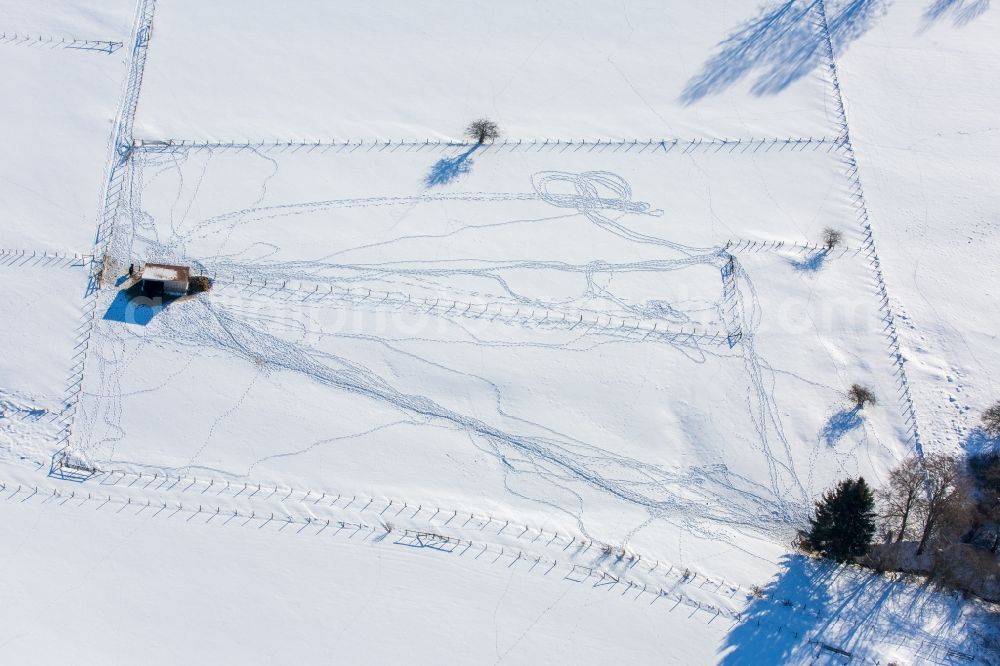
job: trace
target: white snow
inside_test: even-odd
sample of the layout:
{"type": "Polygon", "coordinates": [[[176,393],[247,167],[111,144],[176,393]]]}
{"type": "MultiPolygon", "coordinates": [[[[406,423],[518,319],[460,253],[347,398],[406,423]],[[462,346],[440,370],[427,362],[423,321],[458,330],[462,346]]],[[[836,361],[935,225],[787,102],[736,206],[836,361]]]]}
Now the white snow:
{"type": "Polygon", "coordinates": [[[900,581],[806,560],[790,551],[817,495],[841,477],[862,475],[877,486],[897,461],[914,452],[970,446],[980,410],[996,396],[997,173],[997,13],[986,1],[806,1],[410,3],[118,2],[95,8],[64,0],[43,12],[33,3],[1,0],[0,29],[37,36],[0,39],[0,57],[12,91],[0,106],[0,136],[9,152],[0,172],[0,517],[8,532],[0,599],[0,660],[6,663],[235,661],[697,663],[835,663],[841,649],[860,662],[948,663],[965,655],[995,664],[996,629],[987,607],[900,581]],[[151,261],[183,265],[215,279],[211,291],[166,304],[128,292],[127,266],[151,261]],[[481,115],[499,122],[504,136],[482,147],[459,142],[464,124],[481,115]],[[855,381],[872,386],[880,403],[857,413],[845,397],[855,381]],[[828,252],[819,247],[826,227],[842,231],[843,244],[828,252]]]}
{"type": "Polygon", "coordinates": [[[5,122],[0,123],[0,138],[8,153],[0,163],[0,248],[32,251],[87,252],[93,245],[109,152],[109,139],[123,79],[122,50],[112,54],[67,49],[33,48],[28,45],[1,44],[5,84],[12,93],[3,95],[0,110],[5,122]]]}
{"type": "MultiPolygon", "coordinates": [[[[825,136],[830,130],[829,90],[819,70],[768,63],[736,86],[702,66],[706,56],[715,50],[723,26],[739,24],[756,3],[701,0],[696,8],[670,3],[591,0],[587,2],[512,0],[502,3],[380,0],[376,5],[313,1],[301,3],[294,12],[265,0],[211,2],[185,1],[158,6],[155,37],[162,46],[151,50],[135,132],[140,138],[222,140],[456,138],[469,119],[490,113],[510,138],[604,138],[825,136]],[[779,97],[752,94],[791,83],[779,97]]],[[[814,38],[812,11],[795,9],[790,14],[805,14],[789,36],[795,42],[814,38]]]]}
{"type": "Polygon", "coordinates": [[[76,39],[84,41],[112,41],[123,42],[128,39],[136,4],[127,0],[102,0],[99,4],[82,0],[48,0],[44,3],[28,2],[21,0],[0,0],[0,14],[3,18],[3,27],[0,31],[6,36],[4,40],[14,44],[23,43],[21,48],[42,49],[55,49],[54,43],[76,39]]]}
{"type": "Polygon", "coordinates": [[[89,259],[27,253],[0,253],[0,310],[3,314],[0,330],[0,429],[0,449],[9,455],[42,458],[49,456],[56,446],[65,445],[71,405],[77,398],[88,331],[88,318],[95,300],[86,294],[89,259]]]}
{"type": "Polygon", "coordinates": [[[4,383],[4,388],[28,395],[55,395],[64,390],[71,359],[78,350],[73,348],[78,340],[74,334],[83,321],[88,261],[78,259],[29,254],[0,255],[0,309],[4,317],[4,325],[0,330],[0,346],[5,352],[0,357],[0,376],[11,378],[4,383]]]}
{"type": "Polygon", "coordinates": [[[148,263],[143,267],[142,274],[143,279],[162,282],[180,280],[186,279],[189,269],[182,266],[173,266],[169,265],[148,263]]]}
{"type": "Polygon", "coordinates": [[[5,660],[24,663],[88,662],[96,654],[118,663],[172,664],[191,659],[232,663],[333,661],[451,663],[624,660],[645,664],[664,657],[687,663],[709,663],[726,633],[725,624],[674,600],[633,599],[630,595],[570,581],[543,563],[531,574],[511,568],[492,551],[475,560],[476,551],[460,557],[394,543],[397,539],[326,533],[262,530],[218,519],[204,526],[204,515],[188,523],[183,513],[167,519],[173,508],[150,520],[154,508],[137,515],[109,505],[97,512],[98,502],[43,505],[32,501],[19,506],[0,502],[0,517],[14,538],[2,561],[9,570],[43,569],[47,575],[34,577],[7,576],[0,585],[5,599],[18,598],[19,604],[0,604],[5,660]],[[677,642],[676,638],[695,629],[705,640],[677,642]],[[72,567],[53,559],[72,553],[72,567]]]}
{"type": "Polygon", "coordinates": [[[919,413],[934,430],[933,444],[950,450],[973,434],[980,412],[998,399],[1000,360],[997,350],[1000,220],[1000,191],[995,187],[1000,135],[992,110],[1000,96],[1000,55],[996,44],[1000,15],[988,2],[895,3],[890,19],[881,23],[846,52],[842,61],[844,85],[869,208],[880,237],[880,253],[897,310],[919,413]]]}

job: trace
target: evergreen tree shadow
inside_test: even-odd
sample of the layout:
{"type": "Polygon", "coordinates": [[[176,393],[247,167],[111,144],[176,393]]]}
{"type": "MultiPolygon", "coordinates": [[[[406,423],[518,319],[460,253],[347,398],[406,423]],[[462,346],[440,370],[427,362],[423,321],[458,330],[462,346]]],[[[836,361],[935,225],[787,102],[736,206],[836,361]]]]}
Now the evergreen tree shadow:
{"type": "Polygon", "coordinates": [[[996,649],[1000,636],[992,627],[995,623],[988,608],[971,605],[959,598],[937,592],[929,586],[890,578],[852,566],[839,566],[826,560],[815,560],[796,553],[783,557],[781,570],[744,611],[740,622],[730,630],[720,651],[719,663],[728,666],[747,666],[760,664],[813,663],[835,664],[872,662],[858,653],[878,642],[910,639],[908,648],[921,650],[926,641],[927,651],[921,657],[949,651],[960,661],[991,663],[996,649]],[[919,640],[913,633],[923,634],[919,640]]]}
{"type": "Polygon", "coordinates": [[[863,419],[860,415],[860,409],[856,407],[849,409],[840,410],[829,418],[823,428],[821,435],[825,443],[829,446],[833,446],[843,437],[863,424],[863,419]]]}
{"type": "Polygon", "coordinates": [[[796,663],[796,654],[808,647],[807,638],[818,629],[827,613],[830,602],[829,583],[836,569],[826,561],[814,560],[798,554],[790,554],[783,557],[781,571],[761,592],[760,597],[753,600],[743,614],[742,621],[729,632],[723,647],[724,654],[719,663],[725,666],[744,666],[764,664],[796,663]]]}
{"type": "Polygon", "coordinates": [[[480,145],[474,145],[463,153],[454,157],[441,159],[433,165],[424,179],[424,185],[428,188],[445,185],[454,181],[460,176],[468,173],[474,164],[471,155],[480,145]]]}
{"type": "Polygon", "coordinates": [[[923,16],[925,29],[934,23],[946,17],[950,16],[955,27],[962,27],[977,18],[990,9],[991,0],[935,0],[925,8],[923,16]]]}
{"type": "MultiPolygon", "coordinates": [[[[706,63],[701,72],[688,81],[680,97],[683,104],[692,104],[710,95],[720,93],[742,79],[754,76],[750,89],[752,94],[760,96],[777,94],[821,64],[824,56],[823,36],[818,27],[819,17],[817,0],[786,0],[765,6],[756,17],[749,20],[718,45],[718,50],[706,63]]],[[[835,52],[840,52],[849,44],[865,33],[884,12],[889,0],[828,0],[826,4],[827,22],[835,52]]]]}

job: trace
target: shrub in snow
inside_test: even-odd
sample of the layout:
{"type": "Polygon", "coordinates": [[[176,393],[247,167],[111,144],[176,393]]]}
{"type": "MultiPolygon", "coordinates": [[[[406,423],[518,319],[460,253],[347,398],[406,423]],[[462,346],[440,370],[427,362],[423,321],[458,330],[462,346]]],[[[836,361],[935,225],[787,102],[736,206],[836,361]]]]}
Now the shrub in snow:
{"type": "Polygon", "coordinates": [[[827,251],[831,250],[838,246],[842,241],[842,232],[830,227],[824,228],[823,237],[824,246],[827,251]]]}
{"type": "Polygon", "coordinates": [[[488,119],[478,119],[469,124],[465,131],[465,135],[481,144],[485,143],[487,140],[492,141],[499,137],[499,128],[496,123],[488,119]]]}
{"type": "Polygon", "coordinates": [[[862,409],[867,405],[873,405],[877,403],[876,397],[873,390],[859,384],[853,384],[848,392],[848,396],[857,409],[862,409]]]}
{"type": "Polygon", "coordinates": [[[211,287],[211,280],[206,276],[195,276],[189,279],[189,293],[193,294],[208,291],[211,287]]]}

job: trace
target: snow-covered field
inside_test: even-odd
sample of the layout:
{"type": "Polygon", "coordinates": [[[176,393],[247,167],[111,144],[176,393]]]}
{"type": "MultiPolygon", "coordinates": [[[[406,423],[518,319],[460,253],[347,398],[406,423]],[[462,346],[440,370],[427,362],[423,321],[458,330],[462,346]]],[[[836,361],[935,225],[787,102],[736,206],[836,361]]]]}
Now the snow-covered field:
{"type": "MultiPolygon", "coordinates": [[[[186,0],[158,6],[154,39],[163,44],[151,49],[136,124],[136,136],[143,139],[263,140],[456,138],[469,119],[488,112],[502,123],[509,138],[519,139],[820,136],[829,131],[832,118],[831,92],[820,70],[805,62],[769,63],[760,74],[732,86],[739,64],[730,52],[706,63],[726,26],[740,24],[755,3],[703,0],[690,10],[655,1],[621,3],[615,0],[555,1],[510,0],[500,5],[476,2],[381,0],[375,6],[307,0],[292,10],[264,0],[204,2],[186,0]]],[[[815,10],[804,7],[791,9],[778,21],[791,21],[788,50],[816,45],[815,10]]]]}
{"type": "Polygon", "coordinates": [[[94,243],[95,227],[94,221],[102,197],[110,146],[110,135],[122,81],[122,66],[115,56],[100,52],[14,42],[2,45],[5,84],[17,94],[4,95],[1,105],[4,121],[0,126],[0,137],[9,152],[0,165],[0,196],[3,202],[3,224],[0,228],[0,248],[6,250],[90,252],[94,243]]]}
{"type": "Polygon", "coordinates": [[[960,446],[995,393],[997,195],[989,181],[999,162],[988,105],[999,98],[997,16],[986,1],[793,0],[789,2],[376,3],[142,2],[93,10],[67,1],[43,14],[29,3],[4,1],[2,56],[26,97],[5,100],[0,134],[13,151],[0,172],[0,272],[7,290],[0,297],[0,499],[8,546],[0,649],[5,661],[157,662],[178,660],[416,662],[840,663],[845,659],[945,663],[967,657],[995,664],[987,609],[913,585],[826,567],[791,554],[791,543],[821,491],[848,474],[877,482],[906,454],[960,446]],[[149,260],[183,263],[214,279],[212,291],[166,303],[133,297],[126,269],[149,260]],[[505,135],[480,147],[459,140],[464,125],[479,114],[494,118],[505,135]],[[845,394],[856,381],[873,387],[881,402],[858,415],[845,394]],[[832,252],[820,247],[828,226],[844,233],[832,252]]]}

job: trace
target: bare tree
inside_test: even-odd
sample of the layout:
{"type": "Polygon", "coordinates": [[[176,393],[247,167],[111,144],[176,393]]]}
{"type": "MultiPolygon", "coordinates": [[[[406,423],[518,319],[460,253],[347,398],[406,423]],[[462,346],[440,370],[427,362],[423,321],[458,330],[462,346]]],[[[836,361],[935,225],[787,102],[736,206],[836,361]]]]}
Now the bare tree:
{"type": "Polygon", "coordinates": [[[1000,402],[997,402],[984,411],[981,418],[985,429],[988,434],[993,437],[1000,437],[1000,402]]]}
{"type": "Polygon", "coordinates": [[[911,456],[891,471],[886,486],[880,491],[881,515],[888,530],[898,527],[895,544],[890,544],[892,531],[885,543],[870,550],[861,562],[877,571],[898,570],[925,573],[939,584],[956,588],[989,600],[1000,600],[1000,561],[996,558],[1000,545],[1000,452],[989,451],[967,458],[944,454],[931,454],[919,459],[911,456]],[[907,555],[914,531],[918,536],[913,560],[907,555]],[[910,542],[900,547],[904,539],[910,542]]]}
{"type": "Polygon", "coordinates": [[[848,392],[848,396],[857,409],[862,409],[867,405],[875,405],[877,401],[874,391],[868,387],[858,384],[853,384],[848,392]]]}
{"type": "Polygon", "coordinates": [[[843,236],[841,231],[838,230],[831,227],[826,227],[823,232],[823,239],[825,248],[827,251],[831,251],[836,247],[841,244],[843,236]]]}
{"type": "Polygon", "coordinates": [[[967,524],[967,518],[969,511],[968,503],[970,495],[968,484],[959,461],[955,457],[944,454],[929,454],[924,457],[924,467],[927,473],[927,499],[922,503],[923,527],[916,552],[918,556],[924,552],[932,536],[946,528],[948,532],[965,530],[961,523],[967,524]]]}
{"type": "Polygon", "coordinates": [[[908,534],[908,528],[913,528],[909,520],[922,511],[925,494],[925,476],[922,464],[916,456],[910,456],[890,472],[888,484],[878,492],[883,507],[882,517],[896,527],[895,543],[900,543],[908,534]]]}
{"type": "Polygon", "coordinates": [[[489,119],[482,118],[476,120],[469,124],[465,131],[465,135],[481,144],[485,143],[487,140],[492,141],[499,137],[499,128],[497,124],[489,119]]]}

